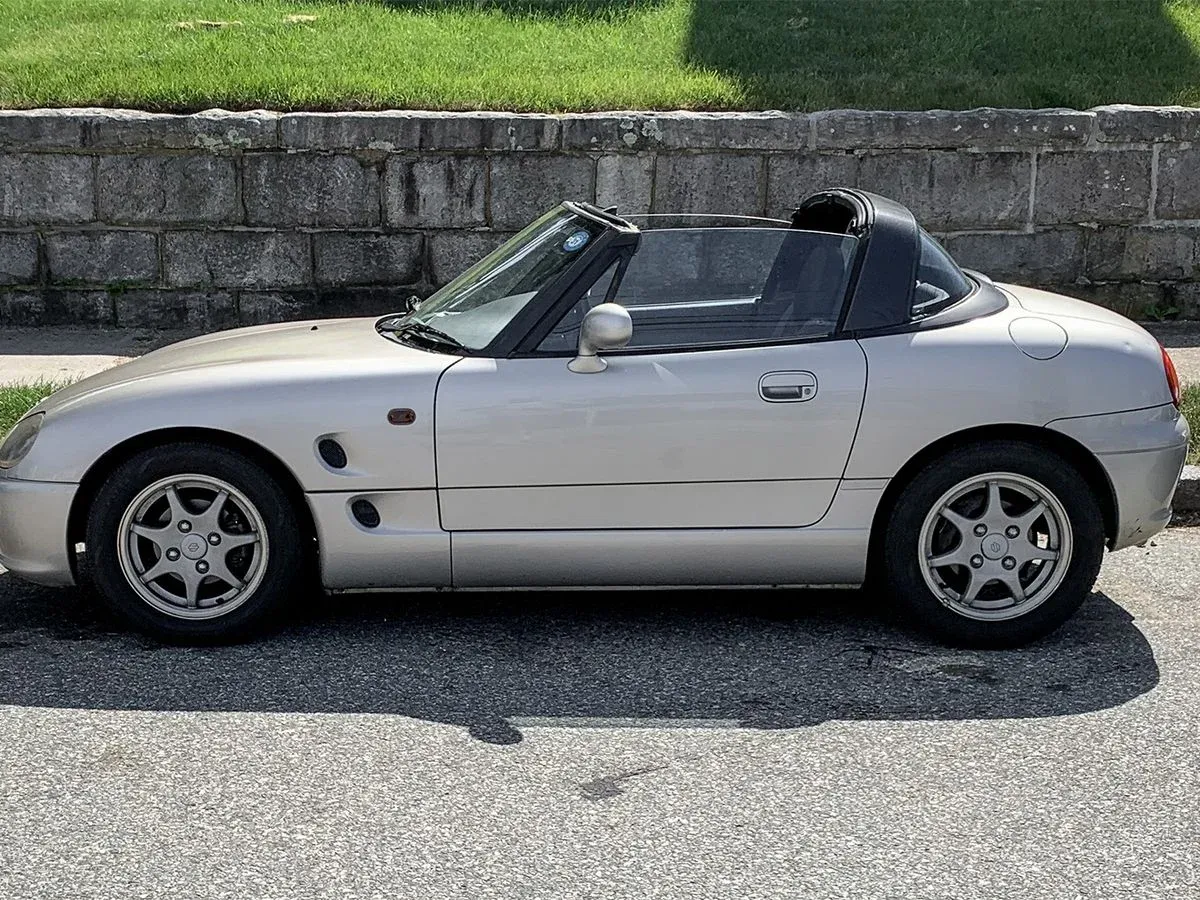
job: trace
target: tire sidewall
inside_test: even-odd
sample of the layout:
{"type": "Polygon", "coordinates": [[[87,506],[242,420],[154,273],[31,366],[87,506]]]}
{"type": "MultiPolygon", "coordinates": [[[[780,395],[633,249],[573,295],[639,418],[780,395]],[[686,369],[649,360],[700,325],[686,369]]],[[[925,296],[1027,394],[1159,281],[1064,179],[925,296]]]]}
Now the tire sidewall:
{"type": "Polygon", "coordinates": [[[959,645],[981,647],[1015,646],[1041,637],[1058,628],[1078,609],[1092,589],[1102,561],[1105,541],[1102,513],[1089,484],[1068,461],[1052,451],[1025,442],[1007,441],[969,446],[938,459],[919,471],[901,493],[888,519],[884,557],[886,575],[910,614],[942,639],[959,645]],[[920,537],[925,518],[944,493],[963,481],[990,472],[1007,472],[1032,478],[1052,493],[1063,506],[1072,532],[1072,554],[1064,579],[1049,597],[1025,614],[1009,620],[985,621],[971,619],[952,610],[935,595],[924,579],[920,537]]]}
{"type": "Polygon", "coordinates": [[[190,443],[144,450],[116,468],[100,487],[92,501],[88,514],[86,540],[89,578],[101,600],[117,616],[142,631],[167,641],[226,641],[242,639],[258,633],[294,591],[303,564],[302,539],[296,509],[284,490],[264,467],[234,451],[208,444],[190,443]],[[199,474],[218,478],[237,488],[256,507],[265,524],[270,547],[264,576],[252,595],[227,614],[211,619],[195,620],[175,618],[154,608],[137,594],[126,578],[118,559],[119,523],[128,507],[142,490],[159,479],[186,474],[199,474]]]}

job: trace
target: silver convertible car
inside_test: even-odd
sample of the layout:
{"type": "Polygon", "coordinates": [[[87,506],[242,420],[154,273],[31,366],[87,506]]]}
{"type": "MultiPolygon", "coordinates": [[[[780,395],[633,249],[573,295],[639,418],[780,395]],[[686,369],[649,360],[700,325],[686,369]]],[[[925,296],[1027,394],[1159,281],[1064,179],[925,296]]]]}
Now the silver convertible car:
{"type": "Polygon", "coordinates": [[[626,219],[587,204],[563,202],[428,299],[381,319],[345,319],[240,329],[185,341],[85,380],[46,399],[12,429],[0,449],[0,563],[22,578],[52,586],[86,581],[127,622],[166,639],[238,638],[268,623],[318,580],[325,590],[527,587],[878,585],[878,590],[941,639],[958,644],[1012,646],[1060,626],[1090,594],[1104,552],[1143,542],[1166,525],[1189,438],[1172,363],[1149,333],[1113,312],[1064,296],[1000,284],[958,266],[900,204],[867,193],[839,188],[813,194],[788,221],[679,216],[626,219]]]}

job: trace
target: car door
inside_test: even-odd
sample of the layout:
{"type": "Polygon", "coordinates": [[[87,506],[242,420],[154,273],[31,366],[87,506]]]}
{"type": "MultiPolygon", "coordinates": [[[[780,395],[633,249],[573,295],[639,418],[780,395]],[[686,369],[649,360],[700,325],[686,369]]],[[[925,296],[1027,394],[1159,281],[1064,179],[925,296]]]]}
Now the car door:
{"type": "Polygon", "coordinates": [[[442,525],[446,530],[714,528],[802,527],[819,521],[830,504],[848,458],[862,404],[867,370],[862,351],[854,340],[801,345],[610,357],[608,370],[593,376],[571,373],[561,359],[465,359],[443,374],[437,394],[437,467],[442,525]]]}
{"type": "Polygon", "coordinates": [[[634,339],[627,350],[606,355],[607,370],[593,375],[569,371],[569,347],[586,307],[612,292],[592,290],[545,336],[535,354],[502,359],[466,358],[447,370],[439,383],[435,427],[439,500],[443,527],[455,534],[576,531],[799,528],[817,523],[830,506],[852,446],[866,387],[866,361],[856,341],[832,338],[855,239],[822,234],[820,241],[770,229],[704,229],[702,234],[647,232],[615,296],[634,316],[634,339]],[[807,284],[814,297],[797,302],[796,282],[807,284]]]}

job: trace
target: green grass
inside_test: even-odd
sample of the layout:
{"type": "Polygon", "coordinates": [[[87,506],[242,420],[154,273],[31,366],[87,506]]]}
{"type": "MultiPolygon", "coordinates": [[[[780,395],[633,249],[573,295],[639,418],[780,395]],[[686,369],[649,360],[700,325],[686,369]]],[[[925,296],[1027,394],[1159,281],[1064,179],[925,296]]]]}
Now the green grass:
{"type": "Polygon", "coordinates": [[[1189,465],[1200,465],[1200,384],[1193,384],[1185,387],[1183,392],[1181,409],[1192,427],[1192,431],[1188,457],[1187,461],[1189,465]]]}
{"type": "Polygon", "coordinates": [[[0,436],[4,435],[19,419],[42,399],[65,385],[46,382],[37,382],[31,384],[0,387],[0,436]]]}
{"type": "Polygon", "coordinates": [[[1200,104],[1200,2],[1196,0],[439,0],[6,0],[0,0],[0,107],[103,105],[182,111],[218,106],[234,109],[483,108],[553,111],[616,108],[967,108],[979,105],[1084,107],[1111,102],[1200,104]],[[201,20],[231,23],[222,27],[180,27],[201,20]],[[317,17],[309,21],[284,21],[296,15],[317,17]]]}

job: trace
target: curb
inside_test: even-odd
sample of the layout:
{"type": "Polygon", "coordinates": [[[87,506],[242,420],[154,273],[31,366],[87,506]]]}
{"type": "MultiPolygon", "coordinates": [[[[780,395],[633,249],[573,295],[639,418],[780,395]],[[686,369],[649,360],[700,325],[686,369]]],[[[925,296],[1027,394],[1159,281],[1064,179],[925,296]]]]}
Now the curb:
{"type": "Polygon", "coordinates": [[[1200,466],[1190,465],[1184,467],[1179,485],[1174,498],[1173,508],[1177,514],[1200,512],[1200,466]]]}

